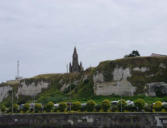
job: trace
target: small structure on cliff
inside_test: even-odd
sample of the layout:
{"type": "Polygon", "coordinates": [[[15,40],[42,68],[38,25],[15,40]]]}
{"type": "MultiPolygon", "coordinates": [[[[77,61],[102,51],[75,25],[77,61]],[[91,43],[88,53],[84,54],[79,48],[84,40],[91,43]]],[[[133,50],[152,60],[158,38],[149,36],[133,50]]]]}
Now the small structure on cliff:
{"type": "Polygon", "coordinates": [[[72,64],[70,61],[69,67],[69,71],[70,73],[75,72],[80,72],[84,70],[82,64],[82,63],[81,61],[79,65],[78,56],[78,55],[76,47],[75,46],[73,55],[72,60],[72,64]]]}
{"type": "Polygon", "coordinates": [[[158,54],[156,53],[152,53],[151,56],[154,57],[167,57],[167,55],[158,54]]]}

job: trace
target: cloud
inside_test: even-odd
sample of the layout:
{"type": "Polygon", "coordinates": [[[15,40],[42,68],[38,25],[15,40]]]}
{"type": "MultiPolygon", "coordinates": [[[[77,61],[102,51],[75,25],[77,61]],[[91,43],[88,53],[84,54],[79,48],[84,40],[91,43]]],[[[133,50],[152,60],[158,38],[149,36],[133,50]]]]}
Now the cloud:
{"type": "Polygon", "coordinates": [[[30,77],[42,73],[51,73],[66,72],[66,66],[71,60],[71,56],[75,45],[78,47],[79,57],[85,67],[96,66],[99,62],[104,60],[120,58],[134,49],[138,49],[144,56],[149,55],[153,52],[167,54],[165,46],[166,46],[167,18],[166,0],[125,0],[92,0],[48,0],[7,0],[3,1],[0,1],[0,56],[1,60],[0,71],[0,81],[11,79],[13,79],[16,73],[16,62],[19,58],[21,62],[21,74],[25,77],[30,77]]]}

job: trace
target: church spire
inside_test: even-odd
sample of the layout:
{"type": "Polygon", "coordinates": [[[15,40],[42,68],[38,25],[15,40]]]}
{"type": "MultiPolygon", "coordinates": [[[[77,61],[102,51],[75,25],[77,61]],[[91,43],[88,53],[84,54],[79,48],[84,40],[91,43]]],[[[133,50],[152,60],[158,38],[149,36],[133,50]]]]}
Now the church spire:
{"type": "Polygon", "coordinates": [[[72,64],[70,64],[69,68],[70,72],[81,72],[83,68],[81,64],[79,64],[78,58],[77,49],[75,46],[74,49],[72,60],[72,64]]]}

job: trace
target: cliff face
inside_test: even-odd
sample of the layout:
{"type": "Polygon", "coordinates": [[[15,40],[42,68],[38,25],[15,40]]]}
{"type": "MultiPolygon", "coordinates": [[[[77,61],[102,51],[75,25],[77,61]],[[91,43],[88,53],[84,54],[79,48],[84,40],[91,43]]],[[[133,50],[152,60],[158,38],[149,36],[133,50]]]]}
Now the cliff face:
{"type": "Polygon", "coordinates": [[[148,96],[163,96],[167,95],[167,57],[136,57],[134,58],[127,58],[111,61],[106,61],[101,63],[95,68],[91,68],[81,73],[59,74],[52,74],[40,75],[29,79],[25,79],[18,83],[14,85],[7,83],[0,85],[0,102],[6,100],[10,98],[11,94],[11,90],[13,89],[14,95],[17,100],[21,103],[26,101],[29,99],[26,97],[32,97],[36,96],[39,102],[42,101],[46,101],[53,98],[57,101],[62,101],[60,100],[68,99],[69,95],[72,95],[72,97],[80,97],[84,98],[96,95],[101,95],[105,96],[114,95],[133,96],[138,94],[142,94],[148,96]]]}
{"type": "Polygon", "coordinates": [[[138,94],[143,94],[147,96],[162,96],[167,94],[167,57],[139,57],[135,58],[127,58],[113,61],[109,61],[103,62],[96,68],[96,72],[94,75],[94,91],[96,95],[113,95],[111,94],[119,95],[132,96],[138,94]]]}

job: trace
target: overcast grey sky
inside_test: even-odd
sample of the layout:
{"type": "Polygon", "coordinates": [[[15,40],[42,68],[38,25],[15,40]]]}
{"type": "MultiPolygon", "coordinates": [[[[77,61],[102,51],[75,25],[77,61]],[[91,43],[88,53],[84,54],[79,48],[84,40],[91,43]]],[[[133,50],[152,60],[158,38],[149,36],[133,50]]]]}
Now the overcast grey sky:
{"type": "Polygon", "coordinates": [[[0,61],[1,59],[0,68],[0,81],[14,79],[16,72],[16,61],[21,60],[21,75],[25,77],[29,77],[40,74],[47,73],[55,73],[66,72],[66,64],[70,62],[74,46],[77,46],[79,55],[79,59],[83,62],[83,67],[97,66],[100,61],[114,59],[123,57],[126,54],[135,49],[139,50],[142,55],[149,55],[153,52],[163,54],[167,54],[167,0],[0,0],[0,61]]]}

